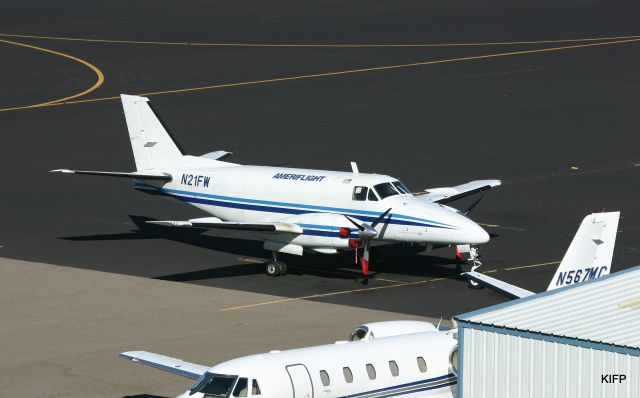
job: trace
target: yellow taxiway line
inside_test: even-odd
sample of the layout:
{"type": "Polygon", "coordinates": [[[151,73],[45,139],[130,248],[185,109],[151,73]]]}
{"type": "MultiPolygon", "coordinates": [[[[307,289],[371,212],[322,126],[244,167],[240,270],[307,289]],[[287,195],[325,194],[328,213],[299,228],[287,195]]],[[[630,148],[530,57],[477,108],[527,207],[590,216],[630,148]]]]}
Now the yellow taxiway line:
{"type": "Polygon", "coordinates": [[[544,44],[615,40],[640,39],[639,35],[621,36],[615,36],[588,38],[554,39],[550,40],[472,42],[462,43],[381,43],[374,44],[362,43],[319,43],[315,44],[303,43],[247,43],[219,42],[215,43],[209,42],[186,42],[164,41],[126,40],[55,36],[29,35],[0,33],[0,37],[5,37],[77,42],[121,44],[148,45],[189,46],[216,47],[247,47],[288,48],[419,48],[442,47],[466,47],[489,46],[526,45],[544,44]]]}
{"type": "MultiPolygon", "coordinates": [[[[354,69],[348,70],[302,75],[240,82],[167,90],[141,93],[136,95],[151,96],[201,91],[226,88],[256,85],[289,81],[346,75],[370,72],[383,71],[422,66],[477,60],[512,56],[529,54],[555,52],[572,49],[612,45],[639,42],[640,38],[633,39],[585,44],[508,52],[444,59],[411,63],[354,69]]],[[[85,103],[103,101],[116,100],[120,98],[119,96],[107,97],[66,101],[57,100],[46,103],[20,107],[0,109],[0,111],[5,111],[39,107],[85,103]]]]}
{"type": "Polygon", "coordinates": [[[105,80],[103,72],[94,65],[84,60],[74,56],[60,52],[23,43],[8,40],[0,39],[0,42],[27,48],[52,54],[72,60],[81,64],[91,69],[96,74],[97,78],[96,82],[90,87],[78,93],[65,97],[49,101],[42,103],[24,106],[0,109],[0,112],[7,111],[40,107],[49,106],[83,96],[92,92],[97,89],[103,84],[105,80]]]}

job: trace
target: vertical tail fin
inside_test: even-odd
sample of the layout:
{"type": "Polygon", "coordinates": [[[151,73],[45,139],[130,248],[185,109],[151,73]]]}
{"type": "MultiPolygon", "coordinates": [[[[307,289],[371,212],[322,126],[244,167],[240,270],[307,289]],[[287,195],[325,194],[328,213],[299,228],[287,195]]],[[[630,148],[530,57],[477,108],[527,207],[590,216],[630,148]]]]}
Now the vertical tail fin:
{"type": "Polygon", "coordinates": [[[564,286],[610,274],[612,259],[619,220],[620,212],[609,212],[607,213],[596,213],[586,216],[580,226],[547,289],[552,290],[564,286]]]}
{"type": "Polygon", "coordinates": [[[136,167],[138,171],[147,171],[173,163],[182,158],[183,154],[182,152],[165,127],[148,103],[148,98],[122,94],[121,98],[134,156],[136,167]]]}

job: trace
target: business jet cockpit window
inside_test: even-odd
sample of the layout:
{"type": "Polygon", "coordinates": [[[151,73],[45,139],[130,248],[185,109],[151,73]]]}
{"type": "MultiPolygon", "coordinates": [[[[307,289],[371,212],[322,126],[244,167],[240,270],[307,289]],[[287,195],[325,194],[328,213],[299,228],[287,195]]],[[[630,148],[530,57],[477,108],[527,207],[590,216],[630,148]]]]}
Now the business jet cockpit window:
{"type": "Polygon", "coordinates": [[[233,392],[233,397],[247,397],[248,391],[248,379],[246,378],[240,378],[237,383],[233,392]]]}
{"type": "Polygon", "coordinates": [[[369,329],[365,328],[356,328],[351,334],[349,338],[349,341],[359,341],[363,339],[366,335],[369,329]]]}
{"type": "Polygon", "coordinates": [[[235,383],[237,376],[215,374],[206,372],[195,381],[189,389],[191,395],[198,393],[202,393],[205,397],[218,398],[228,398],[235,383]]]}

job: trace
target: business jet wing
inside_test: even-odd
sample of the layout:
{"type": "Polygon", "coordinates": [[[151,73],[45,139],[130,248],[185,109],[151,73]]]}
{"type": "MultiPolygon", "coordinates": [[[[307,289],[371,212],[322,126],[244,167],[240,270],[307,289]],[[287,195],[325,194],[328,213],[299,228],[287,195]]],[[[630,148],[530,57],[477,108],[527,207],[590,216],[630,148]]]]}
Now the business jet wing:
{"type": "Polygon", "coordinates": [[[510,298],[516,299],[533,295],[537,293],[523,289],[519,287],[497,279],[488,276],[479,272],[471,271],[471,272],[462,273],[466,278],[476,282],[483,286],[488,287],[510,298]]]}
{"type": "Polygon", "coordinates": [[[304,231],[299,225],[293,223],[281,222],[225,222],[218,218],[214,217],[208,217],[204,218],[200,218],[183,221],[173,221],[169,220],[163,221],[147,221],[147,223],[152,224],[177,227],[202,228],[205,229],[222,229],[243,231],[252,232],[263,232],[300,234],[304,231]]]}
{"type": "MultiPolygon", "coordinates": [[[[610,273],[618,225],[621,212],[592,213],[584,218],[546,291],[604,276],[610,273]]],[[[511,298],[519,298],[529,296],[535,293],[474,271],[464,273],[461,275],[482,285],[493,289],[511,298]]]]}
{"type": "Polygon", "coordinates": [[[121,357],[132,361],[138,363],[156,368],[165,371],[181,376],[193,379],[197,379],[209,370],[209,367],[186,362],[179,359],[169,357],[144,351],[131,351],[129,352],[124,352],[120,354],[121,357]]]}
{"type": "Polygon", "coordinates": [[[445,204],[484,191],[488,190],[502,184],[500,180],[477,180],[452,187],[446,187],[426,189],[424,193],[417,193],[416,195],[425,200],[436,203],[445,204]]]}

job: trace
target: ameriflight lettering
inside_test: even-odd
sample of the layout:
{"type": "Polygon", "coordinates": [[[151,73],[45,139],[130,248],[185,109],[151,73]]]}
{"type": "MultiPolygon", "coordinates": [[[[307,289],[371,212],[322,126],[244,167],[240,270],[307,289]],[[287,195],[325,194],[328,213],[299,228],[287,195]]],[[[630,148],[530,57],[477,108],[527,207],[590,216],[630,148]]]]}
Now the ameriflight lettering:
{"type": "Polygon", "coordinates": [[[325,176],[315,175],[297,174],[277,173],[271,178],[277,179],[298,180],[303,181],[320,182],[327,177],[325,176]]]}

